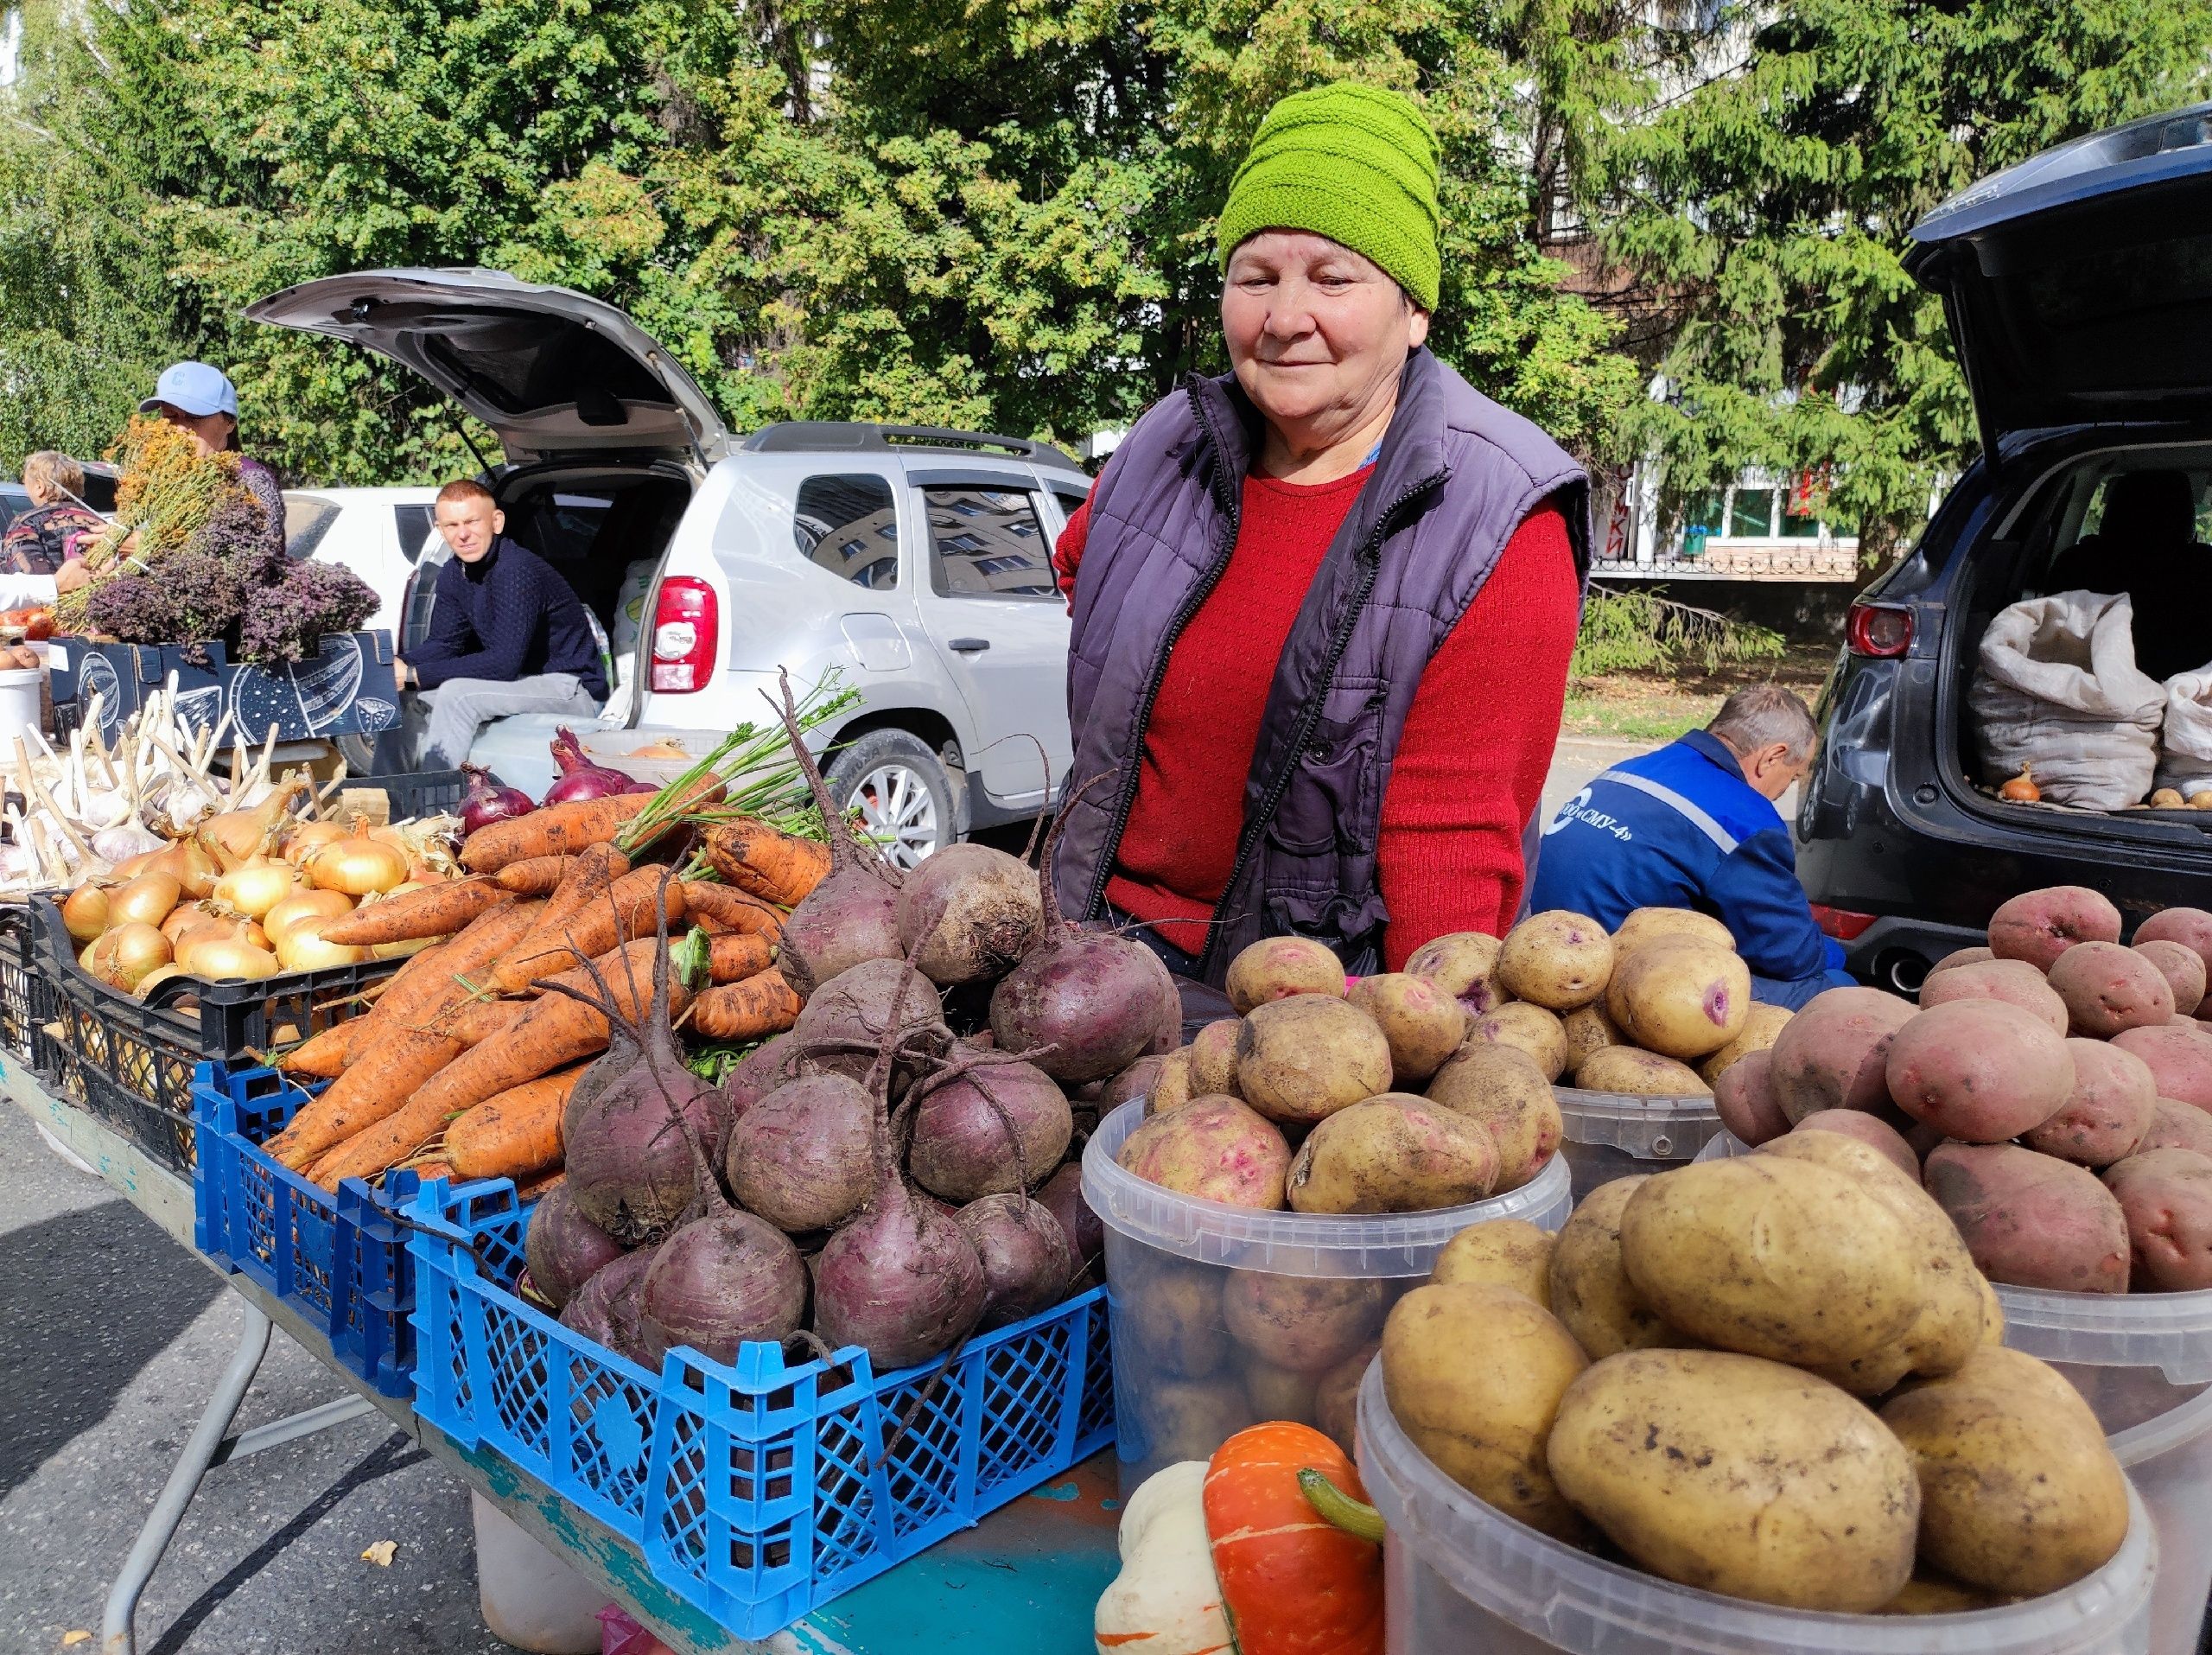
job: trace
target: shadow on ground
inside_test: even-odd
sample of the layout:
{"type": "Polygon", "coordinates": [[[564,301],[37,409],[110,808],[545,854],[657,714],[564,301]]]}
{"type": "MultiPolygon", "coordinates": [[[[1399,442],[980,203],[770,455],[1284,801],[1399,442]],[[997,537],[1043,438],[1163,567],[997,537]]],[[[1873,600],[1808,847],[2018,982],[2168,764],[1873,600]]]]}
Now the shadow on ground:
{"type": "Polygon", "coordinates": [[[124,1203],[112,1200],[0,1232],[0,1497],[22,1482],[54,1454],[105,1417],[134,1378],[195,1319],[222,1289],[213,1275],[181,1255],[175,1244],[150,1225],[132,1221],[124,1203]]]}

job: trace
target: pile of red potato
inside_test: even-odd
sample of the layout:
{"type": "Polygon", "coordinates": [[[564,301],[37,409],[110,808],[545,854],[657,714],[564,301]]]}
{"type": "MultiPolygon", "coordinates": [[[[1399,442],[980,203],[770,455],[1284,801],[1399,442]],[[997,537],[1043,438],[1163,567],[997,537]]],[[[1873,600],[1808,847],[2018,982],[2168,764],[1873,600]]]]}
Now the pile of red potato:
{"type": "Polygon", "coordinates": [[[2199,1022],[2212,952],[2212,912],[2173,907],[2151,916],[2123,947],[2121,913],[2097,891],[2057,886],[2012,898],[1992,917],[1988,947],[1961,950],[1939,963],[1922,989],[1919,1006],[1877,990],[1849,987],[1820,995],[1783,1027],[1770,1048],[1733,1065],[1716,1085],[1716,1106],[1736,1136],[1757,1145],[1793,1130],[1839,1130],[1875,1146],[1917,1178],[1959,1226],[1976,1263],[1992,1281],[2028,1288],[2108,1294],[2212,1289],[2212,1028],[2199,1022]]]}

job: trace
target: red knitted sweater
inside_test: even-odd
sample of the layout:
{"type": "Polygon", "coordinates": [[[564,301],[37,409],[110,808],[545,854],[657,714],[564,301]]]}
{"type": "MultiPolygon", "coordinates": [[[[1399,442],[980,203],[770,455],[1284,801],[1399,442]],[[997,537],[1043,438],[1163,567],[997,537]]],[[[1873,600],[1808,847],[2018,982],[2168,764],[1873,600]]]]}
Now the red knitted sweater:
{"type": "MultiPolygon", "coordinates": [[[[1389,914],[1383,950],[1390,970],[1432,937],[1467,929],[1502,935],[1517,911],[1523,879],[1522,832],[1537,805],[1558,731],[1578,614],[1578,588],[1564,516],[1546,502],[1512,536],[1491,576],[1432,659],[1410,708],[1384,796],[1378,849],[1380,885],[1389,914]]],[[[1174,644],[1145,735],[1138,786],[1107,889],[1108,900],[1179,947],[1198,953],[1231,869],[1242,824],[1244,786],[1274,672],[1312,578],[1369,474],[1364,470],[1334,482],[1301,487],[1253,474],[1245,481],[1238,537],[1225,572],[1174,644]]],[[[1087,506],[1072,514],[1055,551],[1063,590],[1071,595],[1088,530],[1087,506]]]]}

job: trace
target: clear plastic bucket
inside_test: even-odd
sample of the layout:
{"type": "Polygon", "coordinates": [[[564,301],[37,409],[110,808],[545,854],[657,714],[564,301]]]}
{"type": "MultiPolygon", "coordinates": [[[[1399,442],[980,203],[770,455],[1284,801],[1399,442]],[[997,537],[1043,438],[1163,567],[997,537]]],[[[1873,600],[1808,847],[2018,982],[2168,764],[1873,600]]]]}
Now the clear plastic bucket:
{"type": "MultiPolygon", "coordinates": [[[[2128,1470],[2156,1527],[2162,1554],[2154,1592],[2152,1648],[2160,1655],[2193,1655],[2212,1588],[2212,1292],[2113,1295],[2065,1293],[1998,1284],[1996,1290],[2006,1315],[2006,1344],[2050,1362],[2075,1384],[2099,1417],[2116,1456],[2128,1470]]],[[[1750,1154],[1749,1148],[1724,1130],[1697,1157],[1705,1160],[1750,1154]]]]}
{"type": "Polygon", "coordinates": [[[1580,1194],[1622,1177],[1657,1172],[1689,1162],[1724,1129],[1710,1096],[1669,1098],[1586,1091],[1564,1086],[1553,1088],[1563,1120],[1562,1155],[1569,1164],[1574,1189],[1580,1194]]]}
{"type": "Polygon", "coordinates": [[[1389,1655],[2189,1655],[2189,1649],[2152,1641],[2152,1589],[2158,1542],[2140,1499],[2131,1491],[2131,1528],[2120,1552],[2102,1569],[2066,1590],[2000,1608],[1936,1617],[1822,1614],[1773,1607],[1696,1590],[1596,1558],[1535,1532],[1480,1501],[1439,1472],[1401,1431],[1386,1405],[1378,1363],[1365,1376],[1359,1399],[1359,1466],[1367,1491],[1389,1527],[1384,1556],[1389,1655]]]}
{"type": "Polygon", "coordinates": [[[1427,1276],[1438,1251],[1460,1229],[1491,1218],[1520,1218],[1555,1232],[1572,1212],[1570,1173],[1558,1156],[1529,1185],[1480,1203],[1417,1213],[1344,1216],[1257,1211],[1181,1195],[1134,1175],[1116,1163],[1122,1145],[1144,1118],[1141,1099],[1120,1106],[1103,1121],[1083,1155],[1083,1194],[1104,1223],[1121,1477],[1125,1492],[1167,1463],[1208,1457],[1231,1434],[1261,1420],[1293,1419],[1320,1426],[1349,1444],[1356,1386],[1390,1304],[1427,1276]]]}
{"type": "Polygon", "coordinates": [[[2160,1654],[2190,1655],[2196,1651],[2212,1583],[2212,1291],[2111,1295],[2063,1293],[2000,1285],[1996,1289],[2006,1314],[2006,1344],[2049,1361],[2073,1382],[2096,1412],[2115,1454],[2134,1480],[2157,1526],[2162,1552],[2154,1602],[2154,1649],[2160,1654]]]}

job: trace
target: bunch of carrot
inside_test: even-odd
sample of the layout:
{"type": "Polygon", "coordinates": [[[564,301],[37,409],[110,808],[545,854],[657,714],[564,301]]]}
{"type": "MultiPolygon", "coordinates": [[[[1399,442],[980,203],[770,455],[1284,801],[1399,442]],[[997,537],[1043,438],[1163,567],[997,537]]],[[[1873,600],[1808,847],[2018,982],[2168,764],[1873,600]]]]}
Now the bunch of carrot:
{"type": "Polygon", "coordinates": [[[405,1164],[452,1177],[544,1180],[559,1168],[561,1111],[585,1068],[608,1045],[612,1032],[604,1012],[545,986],[555,982],[590,988],[596,972],[626,1015],[643,1016],[661,938],[688,925],[704,933],[705,986],[675,988],[670,1015],[696,1035],[721,1041],[754,1041],[791,1026],[801,1003],[773,964],[784,916],[828,871],[826,848],[749,818],[712,826],[695,878],[650,862],[632,867],[620,843],[649,797],[626,795],[555,805],[479,830],[461,850],[468,878],[363,907],[346,924],[378,941],[446,937],[413,957],[366,1011],[312,1038],[278,1060],[287,1072],[332,1081],[264,1147],[284,1164],[326,1188],[405,1164]]]}

